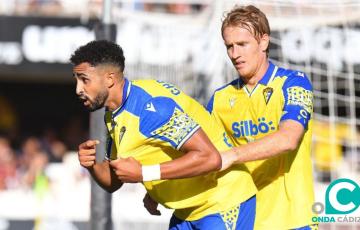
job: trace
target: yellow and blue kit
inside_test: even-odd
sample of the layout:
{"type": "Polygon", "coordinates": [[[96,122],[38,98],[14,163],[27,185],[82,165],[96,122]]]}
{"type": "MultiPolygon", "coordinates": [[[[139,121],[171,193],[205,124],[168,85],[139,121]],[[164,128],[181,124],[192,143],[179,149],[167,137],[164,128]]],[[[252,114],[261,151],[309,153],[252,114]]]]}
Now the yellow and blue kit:
{"type": "MultiPolygon", "coordinates": [[[[219,151],[227,150],[231,145],[225,131],[211,116],[204,107],[171,84],[165,82],[153,80],[143,80],[129,81],[125,79],[122,104],[116,111],[106,111],[105,120],[109,134],[106,158],[110,160],[120,158],[133,157],[143,165],[151,165],[173,160],[185,154],[178,149],[201,127],[219,151]]],[[[143,182],[148,193],[154,200],[168,208],[175,209],[174,216],[181,220],[191,221],[198,220],[208,215],[226,211],[238,207],[240,203],[247,201],[256,194],[256,187],[253,182],[250,174],[245,165],[238,165],[223,172],[183,179],[163,180],[143,182]]],[[[222,222],[229,223],[236,222],[237,218],[229,218],[225,214],[222,222]]]]}
{"type": "Polygon", "coordinates": [[[287,120],[293,120],[300,123],[306,131],[298,149],[275,157],[270,159],[245,163],[251,172],[255,183],[258,189],[257,198],[255,229],[272,229],[276,230],[291,229],[312,224],[312,207],[314,200],[312,166],[310,153],[311,149],[313,98],[312,86],[306,75],[302,72],[284,69],[277,66],[270,62],[266,73],[251,92],[246,87],[241,78],[235,80],[216,91],[209,102],[207,108],[221,125],[222,124],[234,144],[238,146],[257,140],[278,130],[281,122],[287,120]]]}

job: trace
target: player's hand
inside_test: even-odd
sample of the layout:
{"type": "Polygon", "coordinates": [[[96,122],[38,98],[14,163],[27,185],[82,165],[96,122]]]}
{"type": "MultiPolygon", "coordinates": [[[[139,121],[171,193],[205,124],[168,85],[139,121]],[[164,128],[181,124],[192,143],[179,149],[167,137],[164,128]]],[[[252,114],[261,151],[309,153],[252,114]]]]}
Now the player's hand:
{"type": "Polygon", "coordinates": [[[220,171],[223,171],[227,169],[233,165],[236,160],[236,156],[237,158],[236,152],[234,152],[231,148],[230,150],[223,152],[220,153],[222,160],[222,166],[220,171]]]}
{"type": "Polygon", "coordinates": [[[158,207],[158,203],[152,199],[148,193],[147,192],[144,198],[143,197],[143,202],[144,206],[148,212],[152,215],[157,215],[157,216],[161,215],[161,212],[157,209],[158,207]]]}
{"type": "Polygon", "coordinates": [[[130,183],[142,182],[142,171],[141,164],[132,157],[128,157],[130,158],[121,158],[114,160],[110,161],[110,165],[113,169],[119,180],[130,183]]]}
{"type": "Polygon", "coordinates": [[[93,167],[95,165],[96,161],[96,145],[100,143],[98,140],[89,140],[79,145],[78,158],[81,166],[82,166],[89,169],[93,167]]]}

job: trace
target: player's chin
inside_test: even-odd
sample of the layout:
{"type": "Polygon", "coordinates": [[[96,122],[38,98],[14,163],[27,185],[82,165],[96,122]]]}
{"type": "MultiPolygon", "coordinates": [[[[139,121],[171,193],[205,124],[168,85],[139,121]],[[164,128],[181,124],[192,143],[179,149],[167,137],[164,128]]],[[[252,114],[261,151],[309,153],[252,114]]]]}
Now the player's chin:
{"type": "Polygon", "coordinates": [[[247,78],[245,77],[249,75],[249,71],[248,71],[243,68],[239,68],[235,69],[237,70],[238,75],[247,78]]]}
{"type": "Polygon", "coordinates": [[[86,108],[89,112],[93,112],[98,110],[99,108],[86,107],[86,108]]]}
{"type": "Polygon", "coordinates": [[[98,106],[90,105],[88,106],[86,106],[86,108],[89,112],[93,112],[98,110],[102,108],[102,106],[98,106]]]}

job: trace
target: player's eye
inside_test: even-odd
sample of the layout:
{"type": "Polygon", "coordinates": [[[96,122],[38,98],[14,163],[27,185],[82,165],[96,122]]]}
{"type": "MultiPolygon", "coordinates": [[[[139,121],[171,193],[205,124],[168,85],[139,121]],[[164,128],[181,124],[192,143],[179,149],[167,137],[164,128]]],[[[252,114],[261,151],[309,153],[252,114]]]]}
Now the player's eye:
{"type": "Polygon", "coordinates": [[[84,84],[87,84],[91,81],[89,79],[85,78],[82,79],[82,80],[84,84]]]}

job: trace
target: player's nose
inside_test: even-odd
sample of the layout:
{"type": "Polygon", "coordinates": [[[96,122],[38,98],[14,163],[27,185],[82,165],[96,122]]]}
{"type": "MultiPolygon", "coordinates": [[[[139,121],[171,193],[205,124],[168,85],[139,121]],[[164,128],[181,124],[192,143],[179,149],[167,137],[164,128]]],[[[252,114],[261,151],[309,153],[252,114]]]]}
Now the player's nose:
{"type": "Polygon", "coordinates": [[[231,58],[234,60],[241,56],[240,51],[240,47],[238,45],[234,45],[234,46],[231,53],[231,58]]]}
{"type": "Polygon", "coordinates": [[[81,85],[82,84],[77,83],[76,86],[76,94],[79,96],[83,94],[83,89],[81,85]]]}

